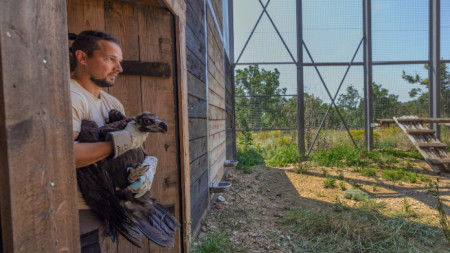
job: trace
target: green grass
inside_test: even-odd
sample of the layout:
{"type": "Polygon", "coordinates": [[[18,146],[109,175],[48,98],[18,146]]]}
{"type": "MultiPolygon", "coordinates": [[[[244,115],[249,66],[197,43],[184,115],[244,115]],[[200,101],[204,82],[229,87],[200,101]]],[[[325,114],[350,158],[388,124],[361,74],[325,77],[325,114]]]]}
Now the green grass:
{"type": "Polygon", "coordinates": [[[335,166],[339,167],[348,166],[365,166],[368,162],[361,158],[361,150],[355,148],[349,145],[342,145],[335,147],[328,150],[319,150],[314,154],[310,155],[310,160],[317,164],[317,165],[330,167],[335,166]]]}
{"type": "Polygon", "coordinates": [[[369,177],[377,177],[377,170],[374,168],[364,168],[362,169],[361,170],[361,175],[369,177]]]}
{"type": "Polygon", "coordinates": [[[335,188],[336,179],[334,178],[327,177],[323,182],[323,184],[324,188],[335,188]]]}
{"type": "Polygon", "coordinates": [[[378,202],[375,200],[367,198],[366,198],[361,201],[357,203],[356,207],[360,210],[378,214],[381,214],[382,209],[384,209],[387,205],[384,201],[378,202]]]}
{"type": "Polygon", "coordinates": [[[268,149],[267,150],[265,157],[266,165],[271,166],[287,166],[285,165],[296,163],[300,161],[300,158],[299,151],[296,145],[290,144],[285,144],[279,147],[268,149]]]}
{"type": "Polygon", "coordinates": [[[398,168],[394,169],[384,169],[382,173],[382,178],[388,180],[396,182],[405,182],[416,183],[419,179],[416,172],[414,171],[405,171],[405,170],[401,168],[398,168]]]}
{"type": "Polygon", "coordinates": [[[255,149],[251,148],[247,148],[249,149],[238,149],[237,152],[237,160],[239,161],[238,165],[236,169],[244,171],[246,173],[251,173],[252,171],[251,166],[258,165],[264,165],[265,163],[263,156],[255,149]]]}
{"type": "Polygon", "coordinates": [[[229,239],[229,236],[219,232],[210,232],[205,235],[205,237],[200,240],[193,242],[189,253],[221,253],[234,252],[233,245],[229,239]]]}
{"type": "MultiPolygon", "coordinates": [[[[336,212],[330,212],[326,209],[312,210],[299,210],[291,209],[289,215],[282,220],[291,232],[295,252],[447,252],[449,245],[443,238],[441,230],[438,228],[418,223],[406,221],[402,219],[390,218],[371,212],[363,211],[354,209],[350,210],[342,204],[337,204],[333,209],[340,210],[336,212]]],[[[373,210],[373,203],[367,202],[373,210]]]]}
{"type": "Polygon", "coordinates": [[[402,203],[403,205],[402,211],[394,213],[395,218],[396,217],[403,218],[416,218],[420,215],[415,211],[413,210],[411,205],[404,196],[402,203]]]}

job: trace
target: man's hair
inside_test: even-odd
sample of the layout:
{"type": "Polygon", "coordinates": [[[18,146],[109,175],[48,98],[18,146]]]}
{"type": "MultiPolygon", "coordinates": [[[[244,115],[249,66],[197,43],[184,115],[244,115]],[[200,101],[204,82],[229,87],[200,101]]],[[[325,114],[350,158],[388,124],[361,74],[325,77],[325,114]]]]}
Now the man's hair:
{"type": "Polygon", "coordinates": [[[91,30],[87,30],[89,31],[84,31],[77,35],[69,34],[69,39],[75,39],[70,49],[70,70],[74,71],[77,65],[77,61],[75,53],[78,49],[86,53],[87,57],[92,57],[94,51],[100,49],[98,42],[100,40],[104,40],[115,43],[120,46],[120,44],[118,40],[112,36],[103,32],[99,31],[91,30]]]}

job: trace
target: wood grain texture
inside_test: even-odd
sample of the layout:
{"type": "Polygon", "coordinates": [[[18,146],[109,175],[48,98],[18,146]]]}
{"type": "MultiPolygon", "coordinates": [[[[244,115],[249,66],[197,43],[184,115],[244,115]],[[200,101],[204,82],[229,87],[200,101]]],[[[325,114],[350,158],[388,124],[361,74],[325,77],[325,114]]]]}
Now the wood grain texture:
{"type": "MultiPolygon", "coordinates": [[[[210,151],[210,156],[209,163],[211,167],[215,164],[222,154],[225,153],[225,140],[223,139],[219,144],[210,151]]],[[[214,173],[210,173],[213,175],[214,175],[214,173]]]]}
{"type": "Polygon", "coordinates": [[[225,120],[210,120],[209,123],[210,135],[212,135],[219,132],[225,131],[225,120]]]}
{"type": "MultiPolygon", "coordinates": [[[[154,182],[152,186],[152,195],[156,197],[162,205],[175,205],[175,216],[180,220],[180,205],[178,189],[180,183],[178,180],[178,172],[179,168],[177,162],[176,118],[175,109],[174,78],[161,78],[141,77],[143,110],[151,112],[159,116],[159,118],[167,123],[169,130],[167,134],[154,134],[149,137],[146,142],[145,149],[148,154],[158,157],[158,169],[155,175],[154,182]]],[[[170,12],[165,10],[149,6],[141,7],[138,16],[139,21],[140,57],[141,61],[151,61],[164,62],[169,64],[173,70],[173,57],[175,57],[172,33],[172,21],[170,12]]],[[[179,252],[181,244],[180,231],[178,231],[175,240],[175,247],[170,249],[164,249],[152,243],[150,245],[150,252],[179,252]]]]}
{"type": "Polygon", "coordinates": [[[184,0],[163,0],[164,3],[169,9],[173,15],[177,16],[178,20],[179,19],[178,23],[184,26],[185,26],[186,22],[186,14],[185,16],[186,10],[186,5],[184,0]]]}
{"type": "Polygon", "coordinates": [[[140,77],[138,76],[120,76],[120,74],[115,83],[114,87],[109,88],[109,93],[118,99],[124,106],[127,117],[134,117],[139,113],[143,111],[141,94],[141,90],[140,77]]]}
{"type": "MultiPolygon", "coordinates": [[[[213,150],[218,146],[223,143],[226,139],[226,131],[224,130],[215,134],[210,135],[209,146],[210,144],[210,149],[213,150]]],[[[211,158],[212,160],[212,155],[211,158]]]]}
{"type": "MultiPolygon", "coordinates": [[[[205,119],[193,118],[189,118],[189,140],[198,139],[196,138],[205,137],[207,134],[207,120],[205,119]]],[[[206,146],[205,149],[206,151],[206,146]]]]}
{"type": "Polygon", "coordinates": [[[207,211],[207,207],[209,203],[208,194],[209,189],[208,184],[208,174],[205,170],[198,178],[198,180],[192,182],[190,191],[191,195],[191,199],[192,221],[192,225],[193,229],[201,225],[200,220],[204,212],[207,211]]]}
{"type": "Polygon", "coordinates": [[[198,179],[208,168],[208,161],[206,151],[206,147],[205,149],[205,153],[198,157],[190,163],[191,173],[190,178],[191,184],[194,184],[198,179]]]}
{"type": "Polygon", "coordinates": [[[223,31],[223,15],[222,4],[222,0],[209,0],[213,8],[214,14],[216,18],[218,24],[221,31],[223,31]]]}
{"type": "Polygon", "coordinates": [[[94,30],[105,31],[104,6],[104,0],[67,0],[67,18],[68,32],[77,34],[85,30],[94,30]]]}
{"type": "Polygon", "coordinates": [[[188,114],[190,118],[204,118],[206,119],[207,114],[207,110],[206,101],[189,95],[188,98],[188,114]]]}
{"type": "Polygon", "coordinates": [[[176,43],[177,67],[178,104],[179,110],[179,118],[180,129],[179,133],[181,142],[180,147],[181,196],[182,210],[182,232],[179,236],[183,236],[183,249],[186,253],[190,251],[191,239],[191,213],[190,178],[190,161],[189,157],[190,151],[189,140],[188,105],[187,69],[186,54],[186,32],[185,10],[172,13],[175,15],[174,22],[176,43]]]}
{"type": "Polygon", "coordinates": [[[215,93],[223,100],[225,100],[225,83],[223,78],[219,75],[219,79],[215,79],[217,78],[209,74],[208,82],[209,80],[208,87],[210,90],[211,91],[215,93]]]}
{"type": "Polygon", "coordinates": [[[209,90],[208,99],[209,104],[215,106],[224,110],[225,110],[225,99],[220,95],[211,90],[209,90]]]}
{"type": "Polygon", "coordinates": [[[188,72],[187,74],[188,90],[188,95],[194,96],[195,97],[206,101],[206,87],[205,83],[192,74],[188,72]]]}
{"type": "Polygon", "coordinates": [[[0,119],[0,147],[2,165],[0,167],[0,196],[1,200],[0,211],[4,252],[48,252],[67,251],[76,252],[80,250],[77,205],[76,199],[69,196],[76,196],[75,166],[73,150],[69,80],[67,26],[66,5],[64,1],[2,1],[0,12],[0,78],[0,94],[1,108],[0,119]]]}
{"type": "MultiPolygon", "coordinates": [[[[119,1],[105,1],[104,6],[105,31],[118,39],[122,49],[124,60],[139,60],[139,49],[137,16],[138,10],[133,4],[119,1]]],[[[119,75],[113,87],[109,88],[109,92],[119,100],[124,106],[126,115],[131,118],[143,111],[140,78],[139,76],[119,75]]],[[[133,245],[122,236],[120,234],[116,252],[125,252],[140,253],[149,252],[149,241],[146,237],[142,239],[143,248],[138,248],[133,245]]],[[[111,249],[114,249],[114,245],[110,245],[111,249]]]]}
{"type": "Polygon", "coordinates": [[[210,165],[210,182],[220,182],[224,174],[225,170],[224,164],[225,160],[225,152],[222,152],[218,157],[218,158],[214,164],[210,165]]]}
{"type": "Polygon", "coordinates": [[[172,73],[169,65],[165,63],[155,62],[146,62],[128,61],[124,61],[121,63],[123,70],[124,71],[120,74],[123,75],[139,75],[143,76],[164,77],[170,77],[172,73]]]}
{"type": "Polygon", "coordinates": [[[112,35],[120,41],[123,54],[124,60],[131,61],[139,61],[139,42],[138,19],[137,21],[138,13],[138,8],[136,5],[125,2],[118,1],[106,0],[104,4],[105,20],[105,28],[107,33],[112,35]]]}
{"type": "Polygon", "coordinates": [[[214,120],[225,120],[226,118],[226,111],[222,108],[217,107],[213,105],[210,105],[208,109],[209,115],[209,119],[214,120]]]}
{"type": "Polygon", "coordinates": [[[207,146],[207,142],[206,137],[207,136],[203,137],[190,141],[190,157],[192,157],[194,159],[198,157],[199,157],[205,153],[205,147],[207,146]]]}

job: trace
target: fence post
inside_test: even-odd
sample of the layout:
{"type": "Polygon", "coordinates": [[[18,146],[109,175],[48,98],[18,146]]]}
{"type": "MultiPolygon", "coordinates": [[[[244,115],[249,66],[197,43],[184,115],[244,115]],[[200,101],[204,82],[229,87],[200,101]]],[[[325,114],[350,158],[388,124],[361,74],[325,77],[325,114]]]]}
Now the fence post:
{"type": "MultiPolygon", "coordinates": [[[[429,3],[430,10],[429,11],[430,18],[429,19],[429,76],[429,114],[431,118],[440,118],[440,85],[441,87],[440,80],[440,0],[430,0],[429,3]]],[[[435,134],[438,139],[440,139],[440,126],[436,123],[431,124],[431,128],[435,130],[435,134]]]]}
{"type": "Polygon", "coordinates": [[[299,151],[302,161],[305,160],[305,133],[304,110],[304,94],[303,71],[303,44],[302,21],[302,0],[296,0],[296,15],[297,37],[297,60],[296,64],[297,72],[297,110],[298,144],[299,151]]]}
{"type": "Polygon", "coordinates": [[[366,147],[369,151],[372,147],[373,143],[373,129],[371,125],[373,121],[373,105],[372,82],[372,45],[371,22],[371,0],[363,0],[363,21],[364,43],[364,84],[365,118],[364,122],[365,132],[365,141],[366,147]]]}

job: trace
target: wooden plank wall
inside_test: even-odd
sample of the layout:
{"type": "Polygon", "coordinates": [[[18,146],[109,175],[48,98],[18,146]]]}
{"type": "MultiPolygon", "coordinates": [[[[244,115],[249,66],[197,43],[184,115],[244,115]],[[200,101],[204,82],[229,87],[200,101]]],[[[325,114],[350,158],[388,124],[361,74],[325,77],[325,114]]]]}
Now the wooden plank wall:
{"type": "Polygon", "coordinates": [[[210,133],[209,150],[210,154],[209,159],[210,172],[209,173],[210,182],[216,182],[222,179],[224,172],[224,164],[226,156],[226,132],[225,121],[226,117],[225,96],[225,83],[224,50],[221,36],[213,16],[215,16],[220,30],[223,31],[222,22],[222,0],[212,1],[211,2],[214,11],[214,15],[209,7],[207,9],[208,53],[208,97],[209,135],[210,133]]]}
{"type": "MultiPolygon", "coordinates": [[[[172,74],[176,74],[176,67],[173,60],[175,56],[174,43],[173,19],[169,11],[152,6],[136,4],[132,2],[101,0],[70,0],[68,6],[68,20],[69,32],[79,33],[81,31],[89,29],[95,29],[108,32],[117,38],[121,43],[124,59],[131,61],[163,62],[170,65],[172,74]]],[[[176,120],[178,116],[175,110],[175,100],[174,77],[164,78],[137,76],[122,76],[118,78],[114,87],[109,89],[110,93],[119,99],[124,105],[127,115],[131,116],[141,111],[149,111],[157,115],[168,124],[169,130],[167,134],[152,134],[147,140],[144,146],[146,153],[158,157],[158,167],[152,187],[152,195],[162,204],[172,209],[176,217],[180,220],[180,204],[177,157],[176,120]]],[[[181,252],[181,234],[177,232],[175,246],[171,249],[162,248],[153,243],[146,240],[143,249],[138,249],[121,237],[118,246],[108,241],[108,252],[181,252]]]]}
{"type": "Polygon", "coordinates": [[[189,130],[191,183],[191,197],[192,231],[197,231],[202,222],[202,218],[207,210],[209,202],[208,171],[207,128],[206,80],[205,45],[204,6],[204,0],[194,0],[190,1],[186,1],[186,42],[188,86],[188,104],[189,130]]]}
{"type": "Polygon", "coordinates": [[[75,163],[73,157],[73,150],[69,79],[65,1],[37,1],[9,0],[1,2],[0,15],[0,169],[0,213],[4,252],[76,252],[80,251],[77,206],[76,195],[75,163]]]}
{"type": "Polygon", "coordinates": [[[189,124],[191,184],[191,197],[192,231],[198,231],[208,210],[210,200],[209,189],[209,184],[221,180],[224,174],[224,169],[223,165],[226,158],[232,159],[234,155],[233,151],[234,147],[233,137],[228,132],[232,133],[233,119],[234,89],[231,80],[232,76],[230,63],[226,58],[220,34],[223,29],[222,22],[222,0],[211,0],[212,12],[207,2],[205,10],[205,0],[186,1],[187,8],[186,17],[187,22],[186,33],[189,107],[189,124]],[[205,12],[207,16],[206,25],[208,42],[205,46],[205,12]],[[207,47],[208,53],[206,62],[205,47],[207,47]],[[213,17],[216,16],[217,26],[213,17]],[[208,73],[206,73],[206,63],[208,69],[208,73]],[[205,83],[208,82],[208,89],[205,83]]]}

